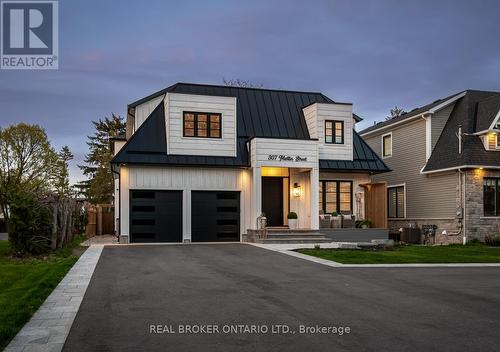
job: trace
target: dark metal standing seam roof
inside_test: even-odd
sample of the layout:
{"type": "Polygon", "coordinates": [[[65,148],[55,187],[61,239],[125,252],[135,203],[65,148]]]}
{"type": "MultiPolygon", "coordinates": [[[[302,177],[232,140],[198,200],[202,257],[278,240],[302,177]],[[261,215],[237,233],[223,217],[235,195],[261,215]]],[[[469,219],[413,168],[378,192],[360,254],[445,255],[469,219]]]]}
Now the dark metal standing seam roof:
{"type": "MultiPolygon", "coordinates": [[[[237,157],[207,156],[192,156],[167,154],[166,145],[164,104],[159,104],[120,151],[112,160],[112,164],[156,164],[250,167],[246,142],[253,137],[260,137],[302,139],[310,139],[302,108],[313,103],[334,103],[334,101],[320,93],[310,92],[302,92],[248,88],[179,83],[165,89],[129,105],[129,109],[153,98],[164,94],[168,92],[190,94],[237,97],[237,157]]],[[[354,161],[334,160],[320,160],[320,169],[343,171],[385,172],[390,170],[362,139],[353,130],[354,140],[354,161]]]]}

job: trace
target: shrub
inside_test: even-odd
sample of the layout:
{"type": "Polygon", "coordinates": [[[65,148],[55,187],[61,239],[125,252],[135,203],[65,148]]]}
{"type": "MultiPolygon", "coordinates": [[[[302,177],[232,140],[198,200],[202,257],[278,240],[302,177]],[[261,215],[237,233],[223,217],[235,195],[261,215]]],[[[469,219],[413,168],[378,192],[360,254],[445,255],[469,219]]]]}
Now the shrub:
{"type": "Polygon", "coordinates": [[[298,217],[297,213],[293,212],[289,212],[287,218],[290,219],[297,219],[298,217]]]}
{"type": "Polygon", "coordinates": [[[500,246],[500,235],[495,235],[497,236],[486,236],[485,238],[485,242],[487,245],[494,246],[500,246]]]}
{"type": "Polygon", "coordinates": [[[362,227],[371,228],[373,227],[373,222],[369,219],[363,219],[365,220],[356,221],[355,227],[356,226],[358,228],[364,228],[362,227]]]}
{"type": "Polygon", "coordinates": [[[338,215],[338,213],[336,212],[332,212],[332,216],[335,217],[339,216],[338,215]]]}
{"type": "Polygon", "coordinates": [[[44,204],[33,194],[22,191],[17,191],[12,197],[10,205],[10,216],[8,226],[9,239],[13,249],[18,254],[39,254],[47,251],[50,247],[52,225],[51,224],[51,212],[48,207],[44,204]]]}

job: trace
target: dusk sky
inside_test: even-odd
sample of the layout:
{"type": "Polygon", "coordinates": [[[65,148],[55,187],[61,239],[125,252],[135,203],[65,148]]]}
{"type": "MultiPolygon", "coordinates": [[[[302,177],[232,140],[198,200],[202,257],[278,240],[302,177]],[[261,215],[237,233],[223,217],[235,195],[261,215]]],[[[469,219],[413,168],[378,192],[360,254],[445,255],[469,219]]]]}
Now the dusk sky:
{"type": "Polygon", "coordinates": [[[91,121],[114,113],[125,116],[126,104],[177,82],[221,84],[223,79],[241,78],[271,88],[322,92],[334,100],[353,103],[355,112],[366,120],[358,125],[359,130],[385,118],[391,108],[397,105],[408,110],[465,89],[500,90],[500,1],[211,1],[79,1],[61,0],[59,18],[60,28],[59,71],[0,71],[0,127],[19,122],[37,123],[44,127],[56,149],[67,144],[76,156],[70,170],[72,181],[81,180],[82,175],[76,166],[87,151],[86,136],[92,133],[91,121]]]}

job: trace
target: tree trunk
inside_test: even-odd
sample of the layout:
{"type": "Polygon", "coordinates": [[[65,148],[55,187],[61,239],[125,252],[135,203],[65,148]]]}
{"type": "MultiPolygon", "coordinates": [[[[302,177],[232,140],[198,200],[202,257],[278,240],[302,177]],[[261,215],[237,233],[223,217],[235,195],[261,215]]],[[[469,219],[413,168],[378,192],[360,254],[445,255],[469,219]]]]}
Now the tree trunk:
{"type": "Polygon", "coordinates": [[[53,222],[52,226],[51,243],[51,249],[53,249],[53,250],[57,248],[57,243],[58,235],[57,237],[58,224],[57,219],[58,221],[58,202],[54,201],[52,205],[53,213],[53,222]]]}
{"type": "Polygon", "coordinates": [[[65,244],[66,244],[67,224],[67,220],[68,216],[67,211],[67,201],[65,198],[62,202],[62,210],[63,208],[62,215],[62,220],[61,239],[61,243],[60,248],[65,244]]]}
{"type": "Polygon", "coordinates": [[[67,241],[70,242],[73,240],[73,209],[74,211],[73,200],[71,199],[69,199],[68,204],[68,216],[67,235],[67,241]]]}

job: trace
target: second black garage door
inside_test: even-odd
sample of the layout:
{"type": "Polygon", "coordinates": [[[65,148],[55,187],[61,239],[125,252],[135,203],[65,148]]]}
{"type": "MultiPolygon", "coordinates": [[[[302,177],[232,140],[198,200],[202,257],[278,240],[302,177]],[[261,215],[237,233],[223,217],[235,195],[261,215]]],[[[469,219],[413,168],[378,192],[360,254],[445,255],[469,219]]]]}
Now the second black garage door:
{"type": "Polygon", "coordinates": [[[130,242],[134,243],[143,242],[182,242],[182,191],[134,190],[130,192],[130,242]]]}
{"type": "Polygon", "coordinates": [[[239,192],[225,191],[192,191],[192,242],[239,241],[240,237],[240,196],[239,192]]]}

